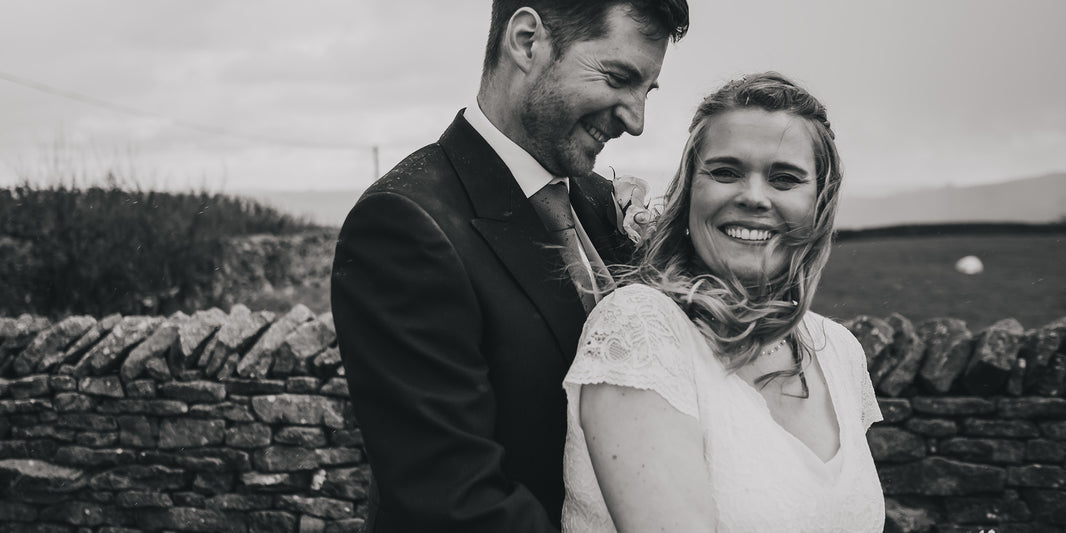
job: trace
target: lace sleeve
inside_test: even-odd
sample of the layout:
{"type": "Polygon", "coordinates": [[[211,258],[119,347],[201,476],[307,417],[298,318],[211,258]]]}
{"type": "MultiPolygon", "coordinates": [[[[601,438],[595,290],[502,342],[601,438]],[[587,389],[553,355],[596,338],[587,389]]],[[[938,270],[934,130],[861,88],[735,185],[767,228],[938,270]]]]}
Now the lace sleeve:
{"type": "Polygon", "coordinates": [[[686,353],[680,334],[687,318],[668,297],[654,289],[641,285],[632,285],[616,290],[594,309],[585,325],[574,362],[564,382],[579,385],[604,383],[654,391],[680,412],[698,419],[692,352],[686,353]]]}
{"type": "Polygon", "coordinates": [[[883,420],[883,416],[879,407],[868,369],[867,359],[860,343],[852,336],[854,349],[858,351],[855,358],[859,361],[857,375],[857,383],[859,383],[861,398],[861,418],[864,430],[868,430],[872,424],[883,420]]]}

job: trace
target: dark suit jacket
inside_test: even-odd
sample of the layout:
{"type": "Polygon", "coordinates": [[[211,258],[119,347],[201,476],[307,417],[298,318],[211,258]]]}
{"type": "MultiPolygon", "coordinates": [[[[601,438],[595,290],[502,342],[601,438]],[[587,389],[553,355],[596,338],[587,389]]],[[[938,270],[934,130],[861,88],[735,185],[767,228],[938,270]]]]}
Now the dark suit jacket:
{"type": "MultiPolygon", "coordinates": [[[[438,141],[409,156],[367,190],[350,213],[339,235],[332,280],[333,314],[355,414],[362,431],[373,476],[368,522],[370,532],[545,532],[558,530],[563,497],[562,460],[565,431],[565,398],[560,384],[573,358],[585,315],[558,251],[542,247],[549,235],[506,166],[460,113],[438,141]]],[[[611,183],[599,176],[571,179],[571,200],[581,222],[607,264],[629,261],[633,247],[616,229],[611,183]]]]}

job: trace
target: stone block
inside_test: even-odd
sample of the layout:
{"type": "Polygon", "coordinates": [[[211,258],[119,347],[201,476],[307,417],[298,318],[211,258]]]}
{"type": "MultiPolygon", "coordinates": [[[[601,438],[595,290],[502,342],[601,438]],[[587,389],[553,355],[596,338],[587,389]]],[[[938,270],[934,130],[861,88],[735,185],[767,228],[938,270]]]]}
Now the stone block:
{"type": "Polygon", "coordinates": [[[210,456],[198,457],[183,455],[178,455],[174,461],[175,466],[194,471],[201,472],[213,472],[211,473],[224,472],[230,470],[227,460],[223,458],[210,456]]]}
{"type": "Polygon", "coordinates": [[[12,400],[0,400],[0,415],[25,414],[30,414],[53,410],[52,400],[46,399],[30,398],[32,399],[12,400]]]}
{"type": "Polygon", "coordinates": [[[148,361],[154,359],[165,361],[168,353],[176,348],[178,340],[178,325],[173,320],[167,320],[156,328],[146,339],[130,352],[120,367],[120,375],[123,381],[128,382],[141,377],[148,365],[148,361]]]}
{"type": "Polygon", "coordinates": [[[172,365],[181,368],[188,368],[197,362],[208,341],[227,320],[227,315],[219,309],[214,307],[207,310],[200,310],[187,319],[178,323],[178,348],[172,352],[172,365]]]}
{"type": "Polygon", "coordinates": [[[270,325],[247,353],[239,361],[236,368],[237,375],[243,378],[260,379],[266,377],[273,363],[273,355],[282,344],[287,336],[301,324],[314,319],[313,313],[303,304],[297,304],[290,311],[270,325]]]}
{"type": "Polygon", "coordinates": [[[226,388],[223,384],[212,381],[192,381],[188,382],[172,382],[160,384],[157,391],[159,396],[191,403],[215,403],[223,401],[226,397],[226,388]]]}
{"type": "Polygon", "coordinates": [[[169,367],[165,360],[161,358],[148,358],[144,364],[144,375],[156,381],[163,382],[169,381],[174,378],[169,367]]]}
{"type": "Polygon", "coordinates": [[[1003,496],[994,496],[950,497],[945,499],[945,505],[947,521],[962,524],[987,523],[1020,522],[1030,521],[1031,515],[1028,506],[1012,491],[1007,491],[1003,496]]]}
{"type": "Polygon", "coordinates": [[[53,401],[54,409],[58,412],[62,413],[67,412],[88,412],[92,410],[95,404],[94,400],[90,396],[80,393],[64,392],[55,395],[53,401]]]}
{"type": "Polygon", "coordinates": [[[257,470],[265,472],[288,472],[317,469],[321,465],[320,460],[315,450],[307,448],[291,446],[269,446],[255,450],[253,454],[253,465],[257,470]]]}
{"type": "Polygon", "coordinates": [[[124,446],[139,448],[153,448],[157,446],[158,424],[155,420],[151,420],[142,415],[125,415],[116,417],[119,428],[119,442],[124,446]]]}
{"type": "Polygon", "coordinates": [[[155,508],[169,508],[175,504],[167,493],[137,490],[128,490],[117,493],[115,497],[115,505],[121,508],[132,509],[155,508]]]}
{"type": "Polygon", "coordinates": [[[1060,420],[1066,419],[1066,399],[1059,398],[1028,397],[1024,398],[1000,398],[997,403],[999,416],[1003,418],[1055,419],[1060,420]]]}
{"type": "Polygon", "coordinates": [[[1066,491],[1030,489],[1022,491],[1022,496],[1031,510],[1033,519],[1038,521],[1066,527],[1066,491]]]}
{"type": "Polygon", "coordinates": [[[349,397],[349,392],[347,382],[344,378],[335,377],[327,380],[318,392],[323,395],[348,399],[349,397]]]}
{"type": "Polygon", "coordinates": [[[103,507],[96,503],[80,501],[68,501],[47,507],[41,511],[41,515],[52,521],[79,526],[97,526],[103,524],[105,520],[105,512],[103,507]]]}
{"type": "MultiPolygon", "coordinates": [[[[223,460],[225,465],[225,469],[240,472],[246,472],[251,470],[251,459],[249,454],[243,451],[225,447],[220,447],[216,448],[201,448],[185,450],[182,455],[190,457],[215,458],[223,460]]],[[[202,468],[197,465],[197,469],[202,468]]]]}
{"type": "Polygon", "coordinates": [[[938,438],[954,436],[958,433],[958,428],[956,423],[952,420],[936,418],[934,419],[912,418],[904,423],[904,428],[916,434],[925,436],[938,438]]]}
{"type": "Polygon", "coordinates": [[[89,375],[102,375],[110,373],[117,369],[126,356],[138,343],[142,342],[163,319],[159,317],[127,316],[122,319],[106,336],[89,350],[74,366],[74,376],[80,378],[89,375]]]}
{"type": "Polygon", "coordinates": [[[225,435],[225,441],[226,445],[239,448],[258,448],[266,446],[270,444],[272,440],[272,433],[270,427],[265,424],[257,423],[236,425],[227,429],[225,435]]]}
{"type": "Polygon", "coordinates": [[[118,377],[114,375],[94,377],[89,376],[81,378],[78,383],[78,390],[83,393],[96,396],[115,398],[120,398],[125,397],[125,392],[118,377]]]}
{"type": "Polygon", "coordinates": [[[273,379],[261,380],[228,379],[221,382],[225,385],[229,395],[253,395],[276,394],[285,392],[285,381],[273,379]]]}
{"type": "Polygon", "coordinates": [[[136,461],[136,456],[133,451],[125,449],[97,449],[81,446],[64,446],[57,449],[54,454],[54,461],[62,465],[92,467],[107,467],[128,464],[136,461]]]}
{"type": "Polygon", "coordinates": [[[347,428],[345,429],[333,429],[329,430],[331,444],[335,446],[363,446],[363,437],[359,428],[347,428]]]}
{"type": "Polygon", "coordinates": [[[1019,355],[1014,361],[1005,386],[1005,390],[1006,394],[1016,397],[1024,395],[1024,379],[1026,371],[1026,360],[1019,355]]]}
{"type": "Polygon", "coordinates": [[[318,391],[320,384],[319,380],[317,378],[308,376],[295,376],[293,377],[289,377],[286,381],[286,392],[297,394],[312,394],[318,391]]]}
{"type": "Polygon", "coordinates": [[[925,342],[919,337],[915,328],[910,320],[896,312],[885,318],[886,323],[893,329],[893,336],[891,344],[886,351],[885,360],[882,364],[888,371],[876,386],[877,390],[889,396],[895,397],[913,385],[916,376],[924,362],[925,342]]]}
{"type": "Polygon", "coordinates": [[[282,376],[305,373],[310,366],[309,361],[336,341],[335,332],[319,320],[314,320],[300,325],[289,335],[275,353],[274,365],[271,371],[271,375],[282,376]]]}
{"type": "Polygon", "coordinates": [[[1007,471],[1007,485],[1017,487],[1051,489],[1066,489],[1066,470],[1059,466],[1043,465],[1025,465],[1027,466],[1010,467],[1007,471]]]}
{"type": "Polygon", "coordinates": [[[193,481],[193,489],[197,492],[204,494],[215,495],[225,493],[232,491],[234,480],[233,473],[221,471],[221,472],[197,472],[193,481]]]}
{"type": "MultiPolygon", "coordinates": [[[[365,522],[363,518],[349,518],[347,519],[336,520],[326,524],[324,531],[324,533],[345,533],[364,530],[365,522]]],[[[366,515],[365,511],[360,514],[357,510],[357,514],[366,515]]]]}
{"type": "Polygon", "coordinates": [[[76,364],[88,350],[95,346],[99,340],[105,337],[122,321],[123,317],[119,314],[114,314],[108,315],[98,321],[87,331],[69,347],[64,351],[58,361],[53,364],[49,362],[48,366],[58,368],[76,364]]]}
{"type": "Polygon", "coordinates": [[[296,490],[303,490],[307,487],[306,476],[293,473],[270,473],[248,472],[241,475],[240,481],[243,486],[249,490],[263,492],[280,492],[296,490]]]}
{"type": "Polygon", "coordinates": [[[50,376],[46,375],[36,375],[32,376],[27,376],[13,380],[8,383],[8,395],[15,399],[24,399],[41,397],[49,395],[51,391],[50,376]]]}
{"type": "Polygon", "coordinates": [[[77,380],[71,376],[57,375],[49,375],[49,385],[51,390],[55,392],[69,392],[77,390],[77,380]]]}
{"type": "Polygon", "coordinates": [[[299,533],[325,533],[326,522],[324,520],[307,515],[301,515],[299,522],[299,533]]]}
{"type": "Polygon", "coordinates": [[[883,465],[878,467],[879,477],[886,495],[960,496],[1002,491],[1006,485],[1007,471],[999,467],[967,463],[939,457],[932,456],[916,462],[893,465],[883,465]]]}
{"type": "Polygon", "coordinates": [[[1051,397],[1061,396],[1066,388],[1063,383],[1066,382],[1066,353],[1062,352],[1057,352],[1051,355],[1050,362],[1045,372],[1037,378],[1031,390],[1033,394],[1051,397]]]}
{"type": "Polygon", "coordinates": [[[1025,444],[1021,441],[998,439],[983,439],[958,437],[946,439],[941,442],[939,448],[940,454],[971,462],[1021,464],[1025,458],[1025,444]]]}
{"type": "Polygon", "coordinates": [[[854,335],[861,345],[866,356],[868,369],[872,382],[875,386],[898,362],[887,357],[887,348],[891,345],[894,334],[894,330],[886,321],[879,318],[867,315],[860,315],[842,323],[854,335]]]}
{"type": "Polygon", "coordinates": [[[344,428],[344,421],[345,401],[338,399],[319,396],[290,394],[257,396],[252,398],[252,408],[255,413],[262,421],[270,423],[283,423],[295,425],[324,425],[331,428],[344,428]]]}
{"type": "Polygon", "coordinates": [[[920,413],[941,416],[983,415],[996,413],[996,405],[994,401],[988,399],[975,397],[930,397],[920,396],[912,399],[911,404],[915,411],[920,413]]]}
{"type": "Polygon", "coordinates": [[[877,399],[879,409],[883,417],[882,424],[893,424],[901,422],[908,419],[912,414],[913,410],[910,401],[906,399],[884,398],[877,399]]]}
{"type": "Polygon", "coordinates": [[[1037,425],[1027,420],[990,420],[971,418],[963,419],[962,429],[964,435],[982,437],[1034,438],[1040,436],[1040,431],[1037,425]]]}
{"type": "Polygon", "coordinates": [[[100,432],[94,431],[83,431],[76,434],[75,443],[82,446],[97,447],[97,448],[114,446],[118,444],[119,435],[117,431],[104,431],[100,432]]]}
{"type": "Polygon", "coordinates": [[[90,431],[113,431],[119,429],[114,417],[110,416],[94,414],[76,413],[64,413],[59,415],[56,424],[60,427],[72,428],[90,431]]]}
{"type": "Polygon", "coordinates": [[[58,446],[57,442],[49,439],[30,439],[28,440],[10,440],[0,441],[0,458],[35,459],[51,459],[58,446]]]}
{"type": "Polygon", "coordinates": [[[1066,458],[1066,446],[1061,442],[1044,439],[1033,439],[1026,441],[1026,460],[1031,462],[1044,463],[1062,463],[1066,458]]]}
{"type": "Polygon", "coordinates": [[[31,522],[37,519],[37,512],[36,507],[22,503],[7,501],[0,501],[0,523],[23,522],[31,522]]]}
{"type": "Polygon", "coordinates": [[[327,349],[311,359],[309,371],[312,374],[322,379],[327,379],[341,374],[342,368],[342,360],[339,351],[335,346],[327,349]]]}
{"type": "Polygon", "coordinates": [[[11,494],[16,494],[23,491],[40,491],[58,493],[71,493],[79,490],[87,484],[85,472],[80,469],[61,466],[45,461],[30,459],[1,459],[0,464],[0,493],[11,494]]]}
{"type": "Polygon", "coordinates": [[[1024,337],[1024,328],[1016,319],[1010,318],[996,322],[980,334],[976,343],[973,354],[963,374],[962,382],[965,388],[972,394],[986,396],[1000,392],[1004,387],[1017,359],[1024,337]]]}
{"type": "Polygon", "coordinates": [[[146,509],[134,514],[134,521],[138,527],[151,531],[162,530],[176,530],[194,532],[233,533],[247,533],[248,529],[243,516],[239,513],[232,513],[192,507],[175,507],[166,509],[146,509]]]}
{"type": "Polygon", "coordinates": [[[19,355],[13,362],[13,368],[16,375],[24,376],[35,372],[42,373],[47,373],[61,362],[70,362],[63,359],[62,354],[76,341],[80,338],[96,324],[96,320],[89,316],[71,316],[38,333],[33,340],[19,355]]]}
{"type": "Polygon", "coordinates": [[[225,420],[217,420],[186,419],[178,418],[169,418],[161,421],[159,432],[159,448],[164,449],[201,447],[223,444],[225,437],[225,420]]]}
{"type": "Polygon", "coordinates": [[[948,392],[969,361],[973,350],[973,338],[964,321],[953,318],[935,318],[921,324],[918,329],[918,333],[926,345],[924,361],[918,376],[919,383],[928,391],[942,395],[948,392]]]}
{"type": "Polygon", "coordinates": [[[150,379],[142,379],[129,382],[125,384],[126,395],[131,398],[155,398],[157,389],[156,382],[150,379]]]}
{"type": "Polygon", "coordinates": [[[274,436],[274,441],[279,444],[299,446],[309,448],[318,448],[326,445],[328,441],[324,430],[318,427],[298,426],[290,426],[279,429],[274,436]]]}
{"type": "Polygon", "coordinates": [[[321,489],[323,494],[341,499],[353,501],[359,501],[367,499],[367,491],[369,484],[369,472],[366,466],[361,467],[334,468],[326,470],[326,477],[321,489]]]}
{"type": "Polygon", "coordinates": [[[362,450],[345,447],[336,447],[334,448],[320,448],[315,450],[319,459],[319,463],[324,466],[342,466],[362,463],[364,459],[362,450]]]}
{"type": "Polygon", "coordinates": [[[157,416],[174,416],[189,413],[189,408],[186,403],[175,400],[153,399],[120,399],[101,401],[97,407],[97,412],[107,414],[145,414],[157,416]]]}
{"type": "Polygon", "coordinates": [[[1059,375],[1059,369],[1055,368],[1053,361],[1054,354],[1060,351],[1066,336],[1066,316],[1028,333],[1026,339],[1020,351],[1019,357],[1026,361],[1026,375],[1024,379],[1024,390],[1047,396],[1058,396],[1050,393],[1057,389],[1061,392],[1063,376],[1059,375]]]}
{"type": "Polygon", "coordinates": [[[1066,440],[1066,421],[1059,422],[1042,422],[1039,426],[1043,435],[1051,439],[1062,440],[1066,440]]]}
{"type": "Polygon", "coordinates": [[[279,508],[297,512],[331,520],[349,518],[353,516],[355,509],[353,503],[347,501],[322,497],[308,497],[296,495],[279,495],[276,500],[279,508]]]}
{"type": "MultiPolygon", "coordinates": [[[[270,495],[252,494],[242,494],[231,493],[227,494],[220,494],[206,499],[204,503],[204,508],[226,511],[246,511],[265,510],[270,509],[273,505],[273,499],[270,495]]],[[[251,531],[258,531],[256,528],[251,531]]]]}
{"type": "Polygon", "coordinates": [[[297,517],[291,513],[283,511],[257,511],[248,514],[250,531],[266,533],[293,533],[297,531],[297,517]]]}
{"type": "MultiPolygon", "coordinates": [[[[6,374],[8,369],[12,367],[22,351],[33,342],[40,333],[51,327],[52,323],[45,318],[22,313],[17,319],[5,318],[0,320],[0,374],[6,374]]],[[[25,373],[29,374],[33,370],[31,366],[25,373]]]]}
{"type": "Polygon", "coordinates": [[[232,402],[224,402],[216,404],[202,404],[190,406],[190,415],[197,418],[219,418],[234,422],[251,422],[255,421],[255,417],[248,406],[232,402]]]}
{"type": "Polygon", "coordinates": [[[95,490],[110,490],[114,491],[129,490],[153,490],[157,491],[182,489],[186,484],[184,471],[160,465],[124,465],[114,467],[94,475],[89,481],[89,487],[95,490]]]}
{"type": "Polygon", "coordinates": [[[75,439],[76,430],[70,429],[59,428],[53,425],[41,425],[37,426],[24,426],[12,428],[11,437],[16,440],[43,439],[49,439],[66,442],[73,442],[75,439]]]}

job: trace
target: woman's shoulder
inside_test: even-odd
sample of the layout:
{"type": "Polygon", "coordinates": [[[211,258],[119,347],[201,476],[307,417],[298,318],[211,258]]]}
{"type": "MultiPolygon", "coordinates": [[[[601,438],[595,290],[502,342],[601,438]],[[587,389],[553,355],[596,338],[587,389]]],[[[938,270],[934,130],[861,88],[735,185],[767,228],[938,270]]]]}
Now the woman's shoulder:
{"type": "Polygon", "coordinates": [[[667,309],[677,308],[676,302],[657,288],[641,283],[633,283],[617,288],[600,302],[599,306],[630,308],[642,306],[652,306],[667,309]]]}

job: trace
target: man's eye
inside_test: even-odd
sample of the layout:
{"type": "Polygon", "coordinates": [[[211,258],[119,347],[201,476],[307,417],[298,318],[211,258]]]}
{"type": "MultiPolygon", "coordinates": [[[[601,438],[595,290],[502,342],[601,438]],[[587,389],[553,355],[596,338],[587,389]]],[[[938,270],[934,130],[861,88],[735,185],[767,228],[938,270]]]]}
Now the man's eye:
{"type": "Polygon", "coordinates": [[[614,73],[607,73],[607,79],[609,84],[613,87],[620,87],[625,85],[628,83],[628,79],[625,76],[614,73]]]}

